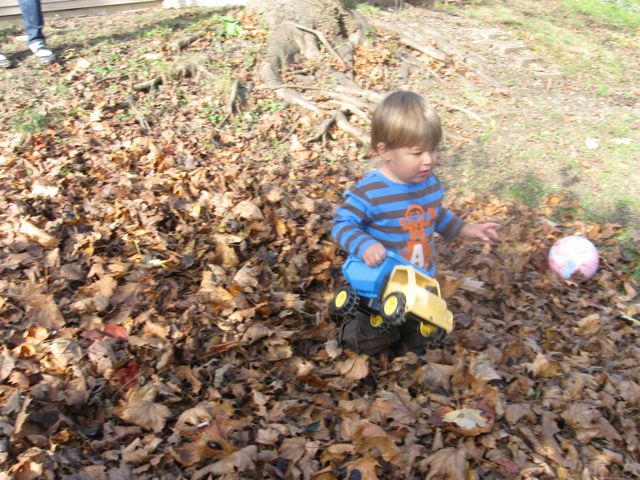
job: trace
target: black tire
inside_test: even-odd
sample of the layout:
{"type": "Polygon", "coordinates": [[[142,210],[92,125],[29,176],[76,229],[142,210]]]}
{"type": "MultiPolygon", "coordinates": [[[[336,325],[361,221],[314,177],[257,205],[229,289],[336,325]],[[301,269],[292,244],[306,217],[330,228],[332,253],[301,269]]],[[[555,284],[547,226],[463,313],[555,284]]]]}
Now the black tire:
{"type": "Polygon", "coordinates": [[[359,296],[353,288],[349,286],[345,286],[338,289],[335,295],[334,295],[332,304],[334,313],[341,316],[355,316],[359,302],[359,296]]]}
{"type": "MultiPolygon", "coordinates": [[[[440,327],[438,327],[432,324],[429,324],[433,327],[435,326],[435,331],[428,335],[424,335],[421,329],[421,323],[418,326],[418,331],[428,342],[432,344],[436,344],[441,343],[444,339],[446,335],[446,331],[440,327]]],[[[427,323],[429,322],[424,322],[427,323]]]]}
{"type": "Polygon", "coordinates": [[[405,315],[406,299],[405,295],[399,292],[392,292],[383,299],[381,309],[381,314],[385,322],[389,325],[399,325],[405,321],[405,315]]]}

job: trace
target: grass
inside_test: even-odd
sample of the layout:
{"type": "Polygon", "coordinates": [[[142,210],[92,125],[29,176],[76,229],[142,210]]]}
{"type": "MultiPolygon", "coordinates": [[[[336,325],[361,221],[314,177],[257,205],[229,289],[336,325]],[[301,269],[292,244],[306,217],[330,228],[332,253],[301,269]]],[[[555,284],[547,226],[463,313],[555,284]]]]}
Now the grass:
{"type": "Polygon", "coordinates": [[[636,32],[640,19],[640,3],[634,0],[613,2],[602,0],[560,0],[540,2],[535,0],[514,0],[507,3],[496,0],[488,0],[462,9],[450,3],[436,2],[439,9],[465,15],[495,26],[512,30],[517,36],[529,43],[540,57],[548,58],[561,67],[564,72],[574,75],[580,75],[594,89],[603,83],[614,81],[617,85],[632,89],[638,94],[639,88],[635,79],[638,69],[637,52],[640,48],[640,37],[636,32]],[[611,47],[613,43],[633,50],[637,54],[620,55],[611,47]]]}
{"type": "MultiPolygon", "coordinates": [[[[580,208],[566,213],[590,220],[623,224],[640,234],[640,190],[632,186],[640,184],[640,172],[636,164],[640,156],[640,113],[614,101],[619,98],[632,99],[640,95],[640,85],[635,78],[640,70],[639,55],[628,50],[626,46],[640,43],[636,23],[640,10],[640,2],[587,0],[554,1],[512,0],[508,2],[487,0],[463,7],[441,2],[439,8],[461,15],[481,20],[487,26],[512,32],[512,37],[524,40],[552,68],[559,67],[566,74],[564,84],[573,90],[521,91],[525,97],[519,104],[519,115],[505,115],[487,120],[475,137],[475,145],[468,145],[456,152],[457,160],[451,167],[451,172],[443,175],[452,186],[487,192],[494,192],[536,206],[544,203],[551,193],[562,193],[580,201],[580,208]],[[596,139],[598,148],[587,148],[586,139],[596,139]]],[[[465,92],[466,99],[456,99],[457,103],[482,110],[488,99],[481,92],[465,92]]],[[[517,90],[520,80],[515,74],[510,85],[507,77],[505,84],[517,90]]]]}
{"type": "Polygon", "coordinates": [[[45,130],[49,125],[62,118],[62,113],[59,109],[55,108],[48,111],[45,111],[34,108],[28,108],[20,111],[12,117],[9,123],[14,132],[26,134],[33,134],[45,130]]]}
{"type": "Polygon", "coordinates": [[[567,8],[581,13],[587,16],[589,19],[609,28],[624,28],[635,29],[640,27],[640,3],[636,0],[617,0],[613,1],[601,0],[565,0],[563,5],[567,8]]]}

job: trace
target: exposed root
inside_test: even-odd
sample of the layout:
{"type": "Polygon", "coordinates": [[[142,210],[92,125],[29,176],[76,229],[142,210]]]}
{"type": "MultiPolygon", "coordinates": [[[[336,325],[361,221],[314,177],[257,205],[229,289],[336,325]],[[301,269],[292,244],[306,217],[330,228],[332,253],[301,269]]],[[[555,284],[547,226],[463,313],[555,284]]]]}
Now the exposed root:
{"type": "Polygon", "coordinates": [[[193,35],[188,37],[181,38],[172,43],[171,50],[175,52],[179,52],[185,49],[198,40],[202,37],[201,33],[197,35],[193,35]]]}
{"type": "Polygon", "coordinates": [[[321,109],[312,101],[308,99],[300,93],[292,89],[284,87],[275,87],[276,94],[284,100],[302,107],[308,110],[312,111],[316,113],[320,113],[321,109]]]}
{"type": "Polygon", "coordinates": [[[322,32],[294,22],[286,22],[287,24],[304,31],[314,34],[327,49],[334,57],[339,60],[343,67],[348,68],[347,62],[343,59],[341,55],[333,48],[322,32]]]}
{"type": "Polygon", "coordinates": [[[369,115],[354,105],[340,100],[331,99],[327,102],[330,103],[337,104],[342,110],[346,110],[352,113],[357,115],[365,121],[367,122],[370,120],[369,115]]]}
{"type": "Polygon", "coordinates": [[[422,44],[415,40],[405,36],[402,36],[399,41],[402,44],[420,52],[437,60],[443,63],[450,63],[451,59],[448,55],[441,51],[433,47],[426,45],[422,44]]]}
{"type": "Polygon", "coordinates": [[[149,122],[143,113],[137,108],[135,104],[135,100],[132,95],[129,95],[126,100],[129,110],[135,117],[139,124],[144,130],[149,131],[151,128],[149,122]]]}
{"type": "Polygon", "coordinates": [[[328,120],[323,124],[320,132],[315,136],[308,139],[306,143],[311,143],[319,140],[325,137],[330,129],[335,124],[340,129],[349,135],[361,144],[364,145],[368,144],[368,135],[361,129],[351,124],[345,114],[343,110],[336,110],[328,120]]]}
{"type": "Polygon", "coordinates": [[[154,88],[163,84],[164,82],[162,76],[158,76],[153,79],[135,84],[132,85],[132,90],[140,92],[149,92],[154,88]]]}
{"type": "Polygon", "coordinates": [[[466,115],[480,123],[484,123],[482,118],[476,113],[466,108],[455,105],[451,105],[445,104],[447,105],[444,105],[446,109],[451,110],[456,110],[465,113],[466,115]]]}

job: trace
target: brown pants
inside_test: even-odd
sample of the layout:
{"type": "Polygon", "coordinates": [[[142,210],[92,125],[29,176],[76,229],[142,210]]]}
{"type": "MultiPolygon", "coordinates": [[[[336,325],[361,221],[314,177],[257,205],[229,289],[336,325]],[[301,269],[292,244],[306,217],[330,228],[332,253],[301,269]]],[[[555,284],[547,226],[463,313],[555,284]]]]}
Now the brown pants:
{"type": "Polygon", "coordinates": [[[393,354],[403,354],[409,351],[419,354],[424,352],[431,342],[420,334],[418,321],[408,320],[403,324],[397,327],[390,327],[387,331],[372,327],[370,320],[370,316],[362,312],[358,312],[355,317],[344,321],[339,330],[338,339],[341,346],[351,349],[360,354],[374,355],[383,351],[387,351],[393,354]]]}

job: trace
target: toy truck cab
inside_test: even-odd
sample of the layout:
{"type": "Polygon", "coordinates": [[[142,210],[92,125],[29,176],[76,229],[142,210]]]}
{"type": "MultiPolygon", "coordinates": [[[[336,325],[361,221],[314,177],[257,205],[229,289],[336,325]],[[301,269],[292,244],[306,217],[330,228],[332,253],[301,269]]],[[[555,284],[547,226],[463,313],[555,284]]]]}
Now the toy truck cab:
{"type": "Polygon", "coordinates": [[[426,337],[450,333],[453,329],[453,317],[441,295],[438,282],[417,266],[394,252],[388,252],[385,261],[377,267],[369,267],[361,260],[353,256],[349,257],[343,267],[343,275],[348,284],[340,288],[335,294],[333,303],[334,311],[341,316],[351,316],[361,311],[370,315],[371,326],[378,328],[383,328],[400,324],[410,319],[418,320],[421,334],[426,337]]]}

